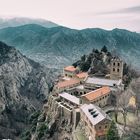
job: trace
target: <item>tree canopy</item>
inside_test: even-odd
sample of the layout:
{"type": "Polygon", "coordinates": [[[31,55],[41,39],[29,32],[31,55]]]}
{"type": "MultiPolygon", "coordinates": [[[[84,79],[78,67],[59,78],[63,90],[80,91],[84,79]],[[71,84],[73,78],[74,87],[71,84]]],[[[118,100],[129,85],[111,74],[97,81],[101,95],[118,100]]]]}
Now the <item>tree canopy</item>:
{"type": "Polygon", "coordinates": [[[107,140],[119,140],[120,139],[119,136],[118,131],[116,125],[114,121],[112,121],[112,122],[109,129],[107,133],[107,140]]]}
{"type": "Polygon", "coordinates": [[[108,51],[106,46],[104,45],[101,50],[101,52],[103,52],[107,53],[108,51]]]}

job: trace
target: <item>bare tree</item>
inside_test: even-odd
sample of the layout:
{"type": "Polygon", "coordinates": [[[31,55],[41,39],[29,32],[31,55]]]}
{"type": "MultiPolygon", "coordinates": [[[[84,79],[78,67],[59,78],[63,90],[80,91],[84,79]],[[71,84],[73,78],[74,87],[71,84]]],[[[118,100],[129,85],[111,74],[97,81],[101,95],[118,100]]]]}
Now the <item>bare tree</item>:
{"type": "Polygon", "coordinates": [[[131,127],[128,127],[130,128],[126,130],[128,131],[125,131],[125,133],[121,139],[124,140],[133,140],[131,139],[135,140],[139,140],[140,136],[140,118],[138,117],[136,121],[132,123],[131,122],[131,127]]]}
{"type": "Polygon", "coordinates": [[[131,96],[131,92],[128,90],[124,91],[118,90],[116,93],[116,103],[114,109],[115,121],[118,122],[118,113],[121,112],[123,116],[124,126],[124,131],[125,129],[127,124],[126,119],[127,121],[128,106],[129,100],[131,96]]]}
{"type": "Polygon", "coordinates": [[[124,123],[124,131],[126,127],[126,119],[128,111],[128,105],[130,97],[130,94],[128,90],[126,91],[125,91],[121,94],[118,102],[118,107],[119,105],[120,110],[122,110],[123,117],[124,123]]]}

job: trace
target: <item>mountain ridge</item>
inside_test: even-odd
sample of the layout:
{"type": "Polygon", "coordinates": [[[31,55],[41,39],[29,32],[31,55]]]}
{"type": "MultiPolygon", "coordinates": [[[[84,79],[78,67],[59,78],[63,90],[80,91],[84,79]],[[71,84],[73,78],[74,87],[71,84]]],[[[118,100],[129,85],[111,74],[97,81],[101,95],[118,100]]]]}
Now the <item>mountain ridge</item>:
{"type": "Polygon", "coordinates": [[[67,65],[68,65],[79,59],[81,55],[86,54],[88,54],[94,48],[100,49],[101,48],[105,45],[107,46],[110,51],[115,51],[121,55],[124,60],[128,61],[128,63],[132,63],[135,65],[133,66],[138,66],[140,57],[140,34],[135,32],[131,32],[127,30],[123,29],[120,29],[106,30],[98,28],[94,28],[79,30],[71,29],[61,26],[50,28],[45,28],[39,25],[33,24],[29,24],[31,25],[27,25],[9,28],[1,29],[0,32],[0,39],[10,45],[15,46],[26,55],[31,58],[46,65],[47,67],[60,69],[67,65]],[[48,62],[45,61],[47,58],[48,62]],[[129,57],[131,54],[131,58],[129,57]]]}
{"type": "Polygon", "coordinates": [[[4,17],[0,17],[0,29],[8,27],[13,27],[29,24],[34,24],[32,23],[37,24],[38,24],[43,26],[47,28],[55,27],[59,25],[57,24],[52,22],[44,19],[37,19],[33,18],[19,17],[14,17],[8,18],[4,17]]]}

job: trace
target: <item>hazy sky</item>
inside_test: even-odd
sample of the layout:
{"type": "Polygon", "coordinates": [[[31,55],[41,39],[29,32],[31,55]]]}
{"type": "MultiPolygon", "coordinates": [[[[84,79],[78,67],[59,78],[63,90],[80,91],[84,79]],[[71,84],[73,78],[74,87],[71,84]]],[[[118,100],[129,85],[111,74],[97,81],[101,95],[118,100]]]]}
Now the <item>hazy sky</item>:
{"type": "Polygon", "coordinates": [[[21,16],[26,17],[41,18],[49,20],[68,27],[81,29],[82,28],[88,28],[94,27],[92,28],[98,27],[107,29],[118,28],[123,28],[128,29],[134,31],[140,31],[140,0],[0,0],[0,15],[5,16],[21,16]]]}

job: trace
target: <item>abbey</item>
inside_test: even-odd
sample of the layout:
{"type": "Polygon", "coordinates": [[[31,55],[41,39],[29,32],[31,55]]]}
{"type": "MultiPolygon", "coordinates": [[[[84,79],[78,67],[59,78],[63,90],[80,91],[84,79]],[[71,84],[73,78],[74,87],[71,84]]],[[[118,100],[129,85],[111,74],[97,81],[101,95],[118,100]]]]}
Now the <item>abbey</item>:
{"type": "MultiPolygon", "coordinates": [[[[124,86],[122,82],[123,74],[123,61],[117,58],[113,58],[111,61],[110,66],[110,76],[109,78],[90,75],[86,72],[79,71],[79,69],[72,66],[65,67],[63,71],[63,75],[61,77],[54,87],[54,88],[49,98],[48,103],[43,107],[46,108],[46,114],[50,115],[51,113],[52,120],[67,120],[67,126],[76,131],[76,130],[79,125],[84,126],[82,127],[86,137],[90,140],[105,140],[106,136],[108,130],[112,120],[111,119],[104,111],[104,107],[109,106],[111,103],[112,94],[118,91],[119,90],[123,90],[124,86]],[[48,110],[49,107],[49,112],[48,110]]],[[[74,140],[75,139],[76,140],[74,134],[72,134],[74,140]]]]}

